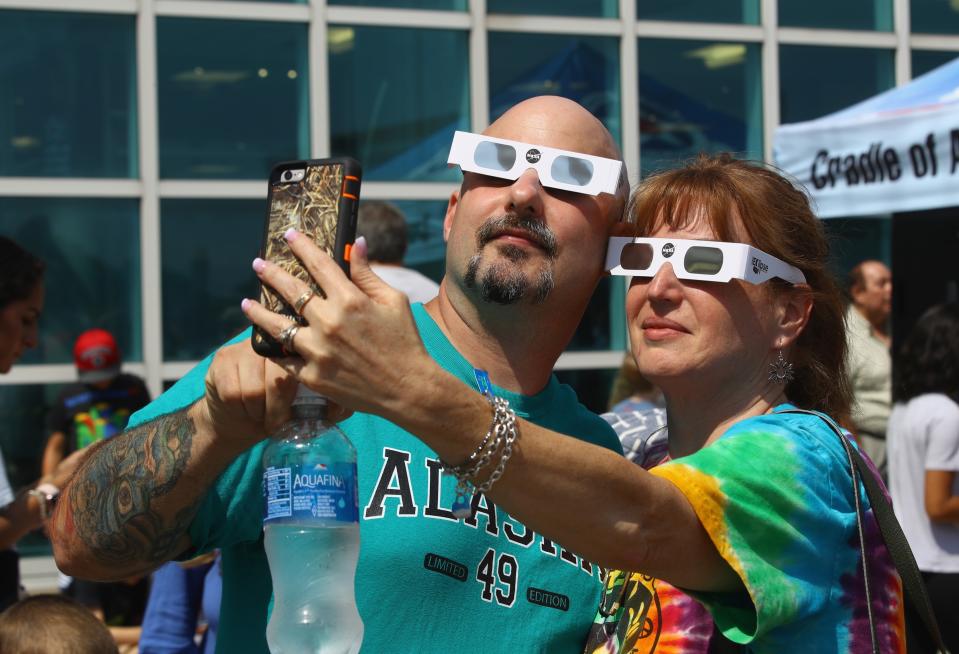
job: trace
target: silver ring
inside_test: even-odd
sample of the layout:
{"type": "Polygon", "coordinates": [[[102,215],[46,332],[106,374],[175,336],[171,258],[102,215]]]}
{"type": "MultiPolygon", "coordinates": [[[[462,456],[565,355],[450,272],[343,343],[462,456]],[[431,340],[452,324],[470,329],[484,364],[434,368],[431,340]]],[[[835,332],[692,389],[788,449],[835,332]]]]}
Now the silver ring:
{"type": "Polygon", "coordinates": [[[300,325],[295,322],[291,322],[288,326],[283,329],[278,336],[278,340],[285,350],[290,353],[294,353],[293,341],[297,332],[300,327],[300,325]]]}
{"type": "Polygon", "coordinates": [[[315,292],[311,289],[309,289],[306,291],[297,298],[293,304],[294,309],[297,314],[302,315],[302,311],[306,304],[315,296],[315,292]]]}

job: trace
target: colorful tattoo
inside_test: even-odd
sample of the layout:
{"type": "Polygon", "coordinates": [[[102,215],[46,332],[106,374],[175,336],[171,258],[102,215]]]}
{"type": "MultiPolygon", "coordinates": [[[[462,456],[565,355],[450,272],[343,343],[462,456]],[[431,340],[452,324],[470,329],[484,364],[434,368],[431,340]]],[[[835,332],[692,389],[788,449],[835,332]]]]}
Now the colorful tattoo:
{"type": "Polygon", "coordinates": [[[189,459],[196,427],[186,408],[131,429],[116,437],[101,442],[82,465],[70,487],[70,505],[75,531],[85,544],[97,553],[103,563],[118,564],[141,562],[148,564],[158,564],[180,553],[177,548],[199,506],[200,495],[191,503],[177,510],[172,517],[166,517],[153,505],[176,488],[189,459]]]}

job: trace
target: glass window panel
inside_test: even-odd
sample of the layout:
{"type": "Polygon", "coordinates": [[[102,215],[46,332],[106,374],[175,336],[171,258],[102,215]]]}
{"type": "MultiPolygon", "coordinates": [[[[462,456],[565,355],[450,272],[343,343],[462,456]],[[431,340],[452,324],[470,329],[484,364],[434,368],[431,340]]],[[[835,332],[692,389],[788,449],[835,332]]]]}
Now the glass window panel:
{"type": "Polygon", "coordinates": [[[159,17],[157,21],[158,89],[160,151],[160,175],[164,178],[214,178],[265,179],[274,162],[309,156],[309,105],[307,55],[307,25],[294,23],[192,19],[159,17]]]}
{"type": "Polygon", "coordinates": [[[135,17],[53,12],[0,11],[0,118],[0,175],[32,177],[137,177],[135,17]]]}
{"type": "Polygon", "coordinates": [[[489,36],[490,119],[494,120],[515,104],[530,97],[547,94],[564,96],[580,103],[604,123],[616,139],[620,141],[620,85],[619,43],[617,38],[521,33],[492,32],[489,36]]]}
{"type": "Polygon", "coordinates": [[[785,124],[814,119],[842,109],[894,86],[894,54],[893,50],[789,45],[782,45],[780,49],[780,97],[781,123],[785,124]]]}
{"type": "Polygon", "coordinates": [[[363,163],[365,180],[456,180],[460,173],[446,164],[454,130],[469,130],[468,34],[464,31],[373,27],[330,26],[328,34],[330,86],[331,144],[333,154],[351,156],[363,163]]]}
{"type": "Polygon", "coordinates": [[[446,244],[443,237],[443,225],[447,204],[443,201],[392,201],[406,217],[408,246],[403,265],[417,270],[439,284],[445,273],[446,244]]]}
{"type": "Polygon", "coordinates": [[[665,20],[746,24],[759,24],[760,20],[759,0],[637,0],[637,18],[641,20],[665,20]]]}
{"type": "Polygon", "coordinates": [[[605,17],[618,17],[618,0],[487,0],[487,12],[492,13],[545,15],[605,17]]]}
{"type": "Polygon", "coordinates": [[[959,52],[912,50],[912,74],[913,78],[920,76],[959,57],[959,52]]]}
{"type": "Polygon", "coordinates": [[[40,198],[8,198],[0,198],[0,233],[13,239],[46,262],[46,301],[40,324],[39,345],[25,354],[21,363],[73,363],[72,349],[75,338],[84,330],[96,327],[107,329],[113,333],[126,361],[142,360],[140,257],[138,199],[40,198]]]}
{"type": "Polygon", "coordinates": [[[640,39],[638,48],[639,70],[641,161],[642,174],[674,165],[701,152],[729,151],[753,159],[761,159],[763,154],[761,53],[759,44],[682,40],[640,39]]]}
{"type": "Polygon", "coordinates": [[[239,308],[242,298],[256,298],[260,295],[258,282],[250,266],[261,248],[266,210],[265,202],[246,200],[192,200],[165,200],[161,202],[161,244],[164,359],[170,361],[189,361],[203,358],[215,348],[250,325],[239,308]]]}
{"type": "Polygon", "coordinates": [[[556,370],[555,374],[560,382],[571,386],[575,391],[580,402],[586,406],[589,410],[595,413],[603,413],[608,411],[608,402],[611,389],[617,373],[617,369],[584,369],[580,370],[556,370]]]}
{"type": "Polygon", "coordinates": [[[947,34],[959,34],[959,3],[951,0],[910,0],[910,22],[912,31],[920,33],[947,34]]]}
{"type": "Polygon", "coordinates": [[[807,0],[800,2],[793,0],[778,0],[778,18],[780,26],[862,30],[893,31],[893,17],[892,0],[845,0],[838,2],[831,0],[807,0]]]}
{"type": "Polygon", "coordinates": [[[343,5],[367,7],[368,6],[375,7],[406,8],[430,10],[450,10],[463,11],[467,10],[467,6],[468,0],[328,0],[327,5],[343,5]]]}

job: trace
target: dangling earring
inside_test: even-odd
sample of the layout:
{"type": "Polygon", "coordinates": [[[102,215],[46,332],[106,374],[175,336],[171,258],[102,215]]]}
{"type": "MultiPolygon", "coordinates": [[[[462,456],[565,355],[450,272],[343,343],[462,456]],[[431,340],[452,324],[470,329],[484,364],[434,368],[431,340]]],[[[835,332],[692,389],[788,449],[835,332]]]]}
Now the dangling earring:
{"type": "Polygon", "coordinates": [[[783,351],[779,349],[776,361],[770,364],[770,371],[768,381],[770,381],[785,385],[789,384],[795,378],[793,364],[787,361],[783,355],[783,351]]]}

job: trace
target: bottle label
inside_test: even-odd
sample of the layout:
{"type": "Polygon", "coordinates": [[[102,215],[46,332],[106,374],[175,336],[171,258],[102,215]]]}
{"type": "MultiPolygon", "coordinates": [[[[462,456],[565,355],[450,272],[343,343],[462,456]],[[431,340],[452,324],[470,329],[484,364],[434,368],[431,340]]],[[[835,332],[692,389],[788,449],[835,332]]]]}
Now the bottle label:
{"type": "Polygon", "coordinates": [[[301,523],[305,521],[338,522],[358,522],[356,474],[356,465],[349,463],[336,463],[328,465],[320,464],[300,465],[289,467],[269,467],[264,471],[263,478],[265,507],[264,523],[301,523]]]}

